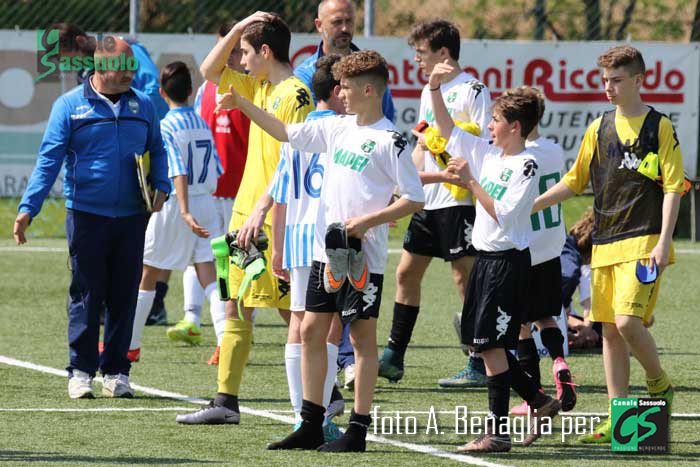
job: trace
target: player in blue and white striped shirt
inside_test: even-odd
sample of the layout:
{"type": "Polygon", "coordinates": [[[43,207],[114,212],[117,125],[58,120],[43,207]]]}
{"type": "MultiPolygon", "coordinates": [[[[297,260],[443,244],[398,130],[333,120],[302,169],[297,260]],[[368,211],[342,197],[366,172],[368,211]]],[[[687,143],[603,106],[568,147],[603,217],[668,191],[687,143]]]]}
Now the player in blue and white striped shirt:
{"type": "MultiPolygon", "coordinates": [[[[171,180],[173,196],[167,201],[161,211],[152,215],[147,228],[144,255],[144,265],[135,316],[130,350],[133,354],[140,353],[140,337],[154,297],[156,279],[163,270],[184,269],[190,264],[194,264],[200,282],[209,300],[213,323],[218,339],[222,335],[225,318],[225,308],[219,297],[213,256],[208,237],[224,234],[215,214],[213,196],[222,169],[210,130],[204,121],[187,102],[192,92],[191,77],[184,62],[174,62],[164,67],[161,72],[161,93],[171,109],[161,121],[161,132],[168,159],[168,175],[171,180]]],[[[201,309],[185,312],[185,318],[167,331],[168,337],[195,345],[201,342],[201,309]]]]}
{"type": "MultiPolygon", "coordinates": [[[[313,257],[314,237],[326,233],[316,231],[317,219],[326,155],[317,153],[312,154],[293,150],[289,144],[283,144],[280,153],[280,160],[268,191],[275,203],[273,217],[273,233],[284,231],[284,235],[273,235],[273,273],[284,278],[289,271],[291,315],[285,352],[285,360],[291,401],[298,426],[301,422],[302,390],[301,363],[301,326],[306,306],[306,293],[313,257]],[[284,218],[284,226],[279,224],[284,218]]],[[[327,409],[324,425],[324,435],[328,441],[340,435],[337,427],[329,419],[343,412],[344,402],[334,383],[337,370],[338,344],[341,333],[340,321],[337,315],[327,337],[328,363],[324,391],[324,405],[327,409]]],[[[307,121],[345,113],[344,107],[338,96],[340,89],[339,82],[332,77],[331,66],[341,58],[336,55],[329,55],[319,60],[312,82],[318,100],[317,109],[307,115],[307,121]]]]}

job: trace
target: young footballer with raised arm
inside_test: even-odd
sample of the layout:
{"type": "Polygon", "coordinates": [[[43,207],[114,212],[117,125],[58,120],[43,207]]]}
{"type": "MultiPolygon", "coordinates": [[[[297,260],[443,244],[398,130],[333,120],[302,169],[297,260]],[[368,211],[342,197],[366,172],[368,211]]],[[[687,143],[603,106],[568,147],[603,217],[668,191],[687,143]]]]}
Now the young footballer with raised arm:
{"type": "MultiPolygon", "coordinates": [[[[529,291],[525,313],[524,323],[521,328],[517,348],[518,361],[522,369],[533,377],[541,389],[540,360],[538,350],[531,332],[532,323],[539,329],[542,344],[547,350],[553,361],[552,372],[557,392],[557,396],[565,412],[572,410],[576,404],[576,393],[570,370],[564,356],[564,336],[555,319],[562,314],[562,270],[560,258],[566,235],[561,204],[557,204],[545,210],[534,214],[530,217],[529,246],[531,258],[531,266],[529,276],[529,291]]],[[[536,176],[537,193],[541,194],[560,180],[564,166],[564,155],[561,146],[540,134],[536,124],[527,137],[526,146],[530,154],[535,156],[538,169],[536,176]]],[[[506,95],[529,95],[538,101],[538,121],[541,121],[545,108],[544,96],[538,89],[527,86],[506,90],[506,95]]],[[[529,409],[526,401],[510,410],[513,415],[526,415],[529,409]]]]}
{"type": "MultiPolygon", "coordinates": [[[[590,181],[594,195],[594,224],[591,262],[592,322],[603,322],[603,360],[609,399],[628,396],[630,375],[630,349],[645,371],[647,387],[651,397],[667,399],[669,415],[674,392],[670,380],[662,368],[654,339],[647,327],[652,320],[663,270],[675,261],[672,237],[678,214],[681,195],[684,191],[683,163],[678,139],[670,119],[644,103],[639,93],[644,80],[645,66],[641,52],[630,45],[612,47],[597,58],[597,64],[601,69],[606,96],[615,109],[606,112],[588,126],[575,163],[562,180],[535,201],[534,211],[541,210],[583,191],[590,181]],[[649,277],[645,269],[657,272],[657,277],[649,277]]],[[[579,439],[585,443],[611,443],[611,421],[609,417],[593,431],[579,439]]]]}
{"type": "Polygon", "coordinates": [[[376,51],[359,51],[346,56],[333,66],[333,74],[341,82],[340,96],[349,115],[324,118],[294,125],[287,125],[243,99],[233,90],[222,99],[223,106],[238,106],[254,121],[277,139],[289,142],[292,148],[309,152],[328,153],[316,230],[326,234],[316,238],[313,263],[306,295],[306,312],[302,325],[302,366],[303,384],[302,423],[299,429],[271,447],[278,449],[317,449],[327,452],[364,452],[366,447],[366,438],[378,369],[376,338],[376,323],[380,304],[384,270],[388,253],[388,222],[413,213],[423,207],[424,196],[417,170],[412,162],[407,141],[397,132],[395,126],[383,116],[381,104],[389,76],[386,62],[376,51]],[[348,428],[340,439],[324,444],[322,428],[323,414],[323,383],[326,373],[326,340],[333,313],[340,313],[342,320],[351,322],[351,338],[356,356],[355,402],[348,428]],[[396,185],[402,193],[402,197],[389,206],[396,185]]]}
{"type": "Polygon", "coordinates": [[[458,448],[458,452],[492,452],[509,451],[511,447],[508,425],[508,406],[511,386],[533,409],[531,422],[523,446],[530,446],[540,435],[542,425],[560,410],[559,401],[539,392],[535,381],[520,368],[516,359],[510,352],[516,345],[522,317],[521,308],[527,298],[528,272],[530,265],[528,238],[531,208],[537,193],[536,179],[537,165],[534,157],[525,147],[526,138],[538,120],[538,102],[530,96],[502,96],[494,102],[492,119],[488,126],[493,142],[473,136],[457,127],[449,114],[440,91],[442,79],[455,69],[448,62],[435,65],[429,81],[433,109],[440,134],[450,135],[446,150],[453,155],[445,172],[453,175],[454,182],[467,188],[476,196],[477,202],[473,239],[478,254],[471,274],[461,319],[463,344],[472,346],[482,357],[486,367],[490,419],[484,435],[458,448]]]}
{"type": "MultiPolygon", "coordinates": [[[[413,156],[419,171],[426,199],[425,208],[412,216],[404,238],[403,249],[396,273],[396,292],[391,329],[387,345],[380,360],[379,375],[394,383],[404,377],[404,358],[419,315],[422,279],[433,258],[440,258],[449,263],[456,288],[462,303],[476,252],[472,243],[472,234],[475,215],[475,209],[471,194],[463,188],[447,183],[441,178],[446,154],[433,154],[425,143],[431,139],[425,136],[436,129],[428,85],[422,89],[418,119],[434,127],[420,134],[413,156]]],[[[436,64],[448,60],[454,69],[441,86],[441,92],[453,120],[473,124],[483,136],[487,133],[487,126],[491,118],[491,99],[489,89],[472,75],[463,71],[459,63],[460,53],[460,33],[455,25],[444,20],[417,23],[412,27],[408,42],[415,49],[415,61],[427,78],[436,64]]],[[[482,360],[471,355],[465,367],[454,375],[439,379],[438,384],[443,387],[485,386],[486,382],[482,360]]]]}
{"type": "MultiPolygon", "coordinates": [[[[285,362],[290,398],[295,416],[295,430],[302,426],[301,411],[303,396],[301,364],[302,353],[301,328],[306,308],[306,294],[313,258],[314,238],[326,234],[315,229],[327,157],[326,153],[298,151],[286,143],[281,147],[280,160],[268,193],[275,200],[272,215],[273,242],[272,267],[274,274],[290,282],[291,315],[287,343],[285,347],[285,362]]],[[[345,404],[341,394],[335,384],[338,367],[338,345],[341,335],[340,318],[335,314],[327,339],[327,359],[328,365],[324,383],[323,406],[327,408],[323,426],[324,440],[328,442],[338,438],[340,433],[332,418],[343,413],[345,404]]],[[[339,96],[340,82],[333,77],[332,67],[342,56],[328,53],[317,61],[311,82],[317,101],[317,109],[308,114],[307,121],[325,118],[346,113],[339,96]]]]}
{"type": "MultiPolygon", "coordinates": [[[[257,12],[235,25],[207,56],[200,68],[205,79],[217,82],[221,93],[231,87],[258,106],[269,110],[286,123],[302,122],[313,107],[309,89],[297,78],[293,76],[289,58],[290,30],[279,16],[269,13],[257,12]],[[242,55],[241,62],[250,74],[235,72],[225,65],[239,39],[242,55]]],[[[187,424],[240,423],[240,417],[238,397],[244,370],[252,345],[253,322],[252,317],[255,307],[277,308],[288,322],[289,284],[275,277],[268,268],[259,278],[253,281],[244,296],[226,302],[226,320],[221,343],[216,396],[210,404],[193,413],[177,416],[177,422],[187,424]],[[237,311],[237,301],[242,301],[242,320],[237,311]]],[[[280,143],[256,125],[251,125],[245,170],[233,208],[233,213],[229,230],[238,230],[238,244],[247,249],[251,238],[256,238],[259,231],[263,231],[269,239],[274,240],[266,207],[259,203],[269,184],[279,161],[280,143]]],[[[245,274],[240,267],[230,268],[230,288],[235,296],[245,274]]],[[[271,263],[271,250],[264,251],[267,264],[271,263]]]]}

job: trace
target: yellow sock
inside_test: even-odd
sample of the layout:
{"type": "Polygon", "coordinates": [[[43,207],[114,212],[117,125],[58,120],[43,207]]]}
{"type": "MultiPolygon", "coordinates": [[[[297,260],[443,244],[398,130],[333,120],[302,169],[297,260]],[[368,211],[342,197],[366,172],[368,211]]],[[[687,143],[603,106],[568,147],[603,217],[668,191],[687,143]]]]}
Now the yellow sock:
{"type": "Polygon", "coordinates": [[[218,392],[238,396],[243,373],[252,345],[253,322],[249,321],[227,319],[225,325],[220,348],[220,362],[218,368],[218,392]]]}
{"type": "Polygon", "coordinates": [[[657,395],[662,393],[667,390],[671,383],[669,378],[663,369],[661,374],[658,378],[652,379],[647,379],[647,385],[650,395],[657,395]]]}

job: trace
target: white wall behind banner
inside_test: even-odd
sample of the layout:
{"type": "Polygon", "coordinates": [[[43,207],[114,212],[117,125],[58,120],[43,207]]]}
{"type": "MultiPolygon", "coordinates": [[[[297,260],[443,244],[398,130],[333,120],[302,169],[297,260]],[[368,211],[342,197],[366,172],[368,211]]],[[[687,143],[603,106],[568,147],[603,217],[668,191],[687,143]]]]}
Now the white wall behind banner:
{"type": "MultiPolygon", "coordinates": [[[[606,42],[543,42],[463,41],[460,61],[465,68],[484,82],[496,97],[506,88],[526,84],[541,87],[547,99],[547,109],[542,122],[543,134],[558,141],[566,150],[567,166],[575,159],[586,126],[602,112],[611,108],[603,95],[599,71],[595,65],[596,57],[613,44],[606,42]]],[[[75,76],[68,74],[34,83],[37,73],[37,31],[0,31],[0,196],[19,196],[23,192],[35,161],[48,114],[55,98],[75,85],[75,76]]],[[[700,49],[694,44],[632,43],[643,51],[648,71],[642,92],[645,101],[670,117],[676,127],[684,158],[684,168],[689,175],[698,175],[698,109],[700,98],[700,49]]],[[[397,126],[407,133],[416,123],[420,91],[426,80],[414,62],[412,50],[403,38],[366,38],[357,36],[356,43],[362,48],[372,48],[380,52],[390,63],[391,88],[397,110],[397,126]]],[[[214,44],[214,37],[206,35],[189,35],[141,34],[139,39],[148,49],[159,67],[175,60],[182,60],[195,70],[214,44]]],[[[291,57],[295,66],[312,53],[319,40],[317,35],[297,34],[292,38],[291,57]]],[[[62,188],[57,183],[52,193],[59,194],[62,188]]],[[[195,74],[195,87],[202,79],[195,74]]]]}

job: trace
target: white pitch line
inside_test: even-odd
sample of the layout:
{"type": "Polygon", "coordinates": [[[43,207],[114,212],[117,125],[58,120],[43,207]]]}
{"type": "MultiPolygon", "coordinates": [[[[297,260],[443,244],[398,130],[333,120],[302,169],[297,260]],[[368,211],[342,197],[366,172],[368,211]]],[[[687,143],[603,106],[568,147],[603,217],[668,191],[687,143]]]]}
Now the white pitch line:
{"type": "MultiPolygon", "coordinates": [[[[507,465],[491,462],[472,456],[452,453],[428,446],[393,440],[369,434],[366,439],[373,442],[390,445],[433,456],[453,460],[465,464],[487,467],[510,467],[507,465]]],[[[192,397],[177,393],[139,385],[132,382],[131,386],[136,390],[149,394],[196,404],[207,404],[208,400],[192,397]]],[[[67,371],[36,364],[0,355],[0,363],[33,370],[58,376],[67,377],[67,371]]],[[[289,424],[294,424],[294,418],[275,414],[270,411],[253,409],[241,406],[240,411],[247,414],[275,420],[289,424]]],[[[99,382],[102,378],[94,378],[99,382]]]]}
{"type": "MultiPolygon", "coordinates": [[[[409,410],[382,410],[377,413],[385,416],[394,414],[407,415],[426,415],[432,413],[439,415],[446,415],[455,414],[457,410],[441,410],[429,411],[425,410],[421,411],[409,410]]],[[[590,417],[608,417],[608,412],[561,412],[558,416],[569,417],[579,416],[590,417]]],[[[690,418],[688,419],[700,418],[700,413],[672,413],[672,418],[690,418]]],[[[274,413],[294,413],[293,410],[267,409],[267,411],[274,413]]],[[[474,415],[487,415],[491,412],[485,411],[477,411],[469,410],[467,414],[474,415]]]]}
{"type": "Polygon", "coordinates": [[[62,252],[67,252],[68,250],[67,248],[55,247],[46,247],[24,246],[0,246],[0,252],[62,252]]]}
{"type": "Polygon", "coordinates": [[[117,407],[105,407],[101,408],[0,408],[0,412],[46,412],[50,413],[55,412],[131,412],[160,412],[177,411],[190,410],[192,407],[163,407],[161,408],[145,407],[121,408],[117,407]]]}

